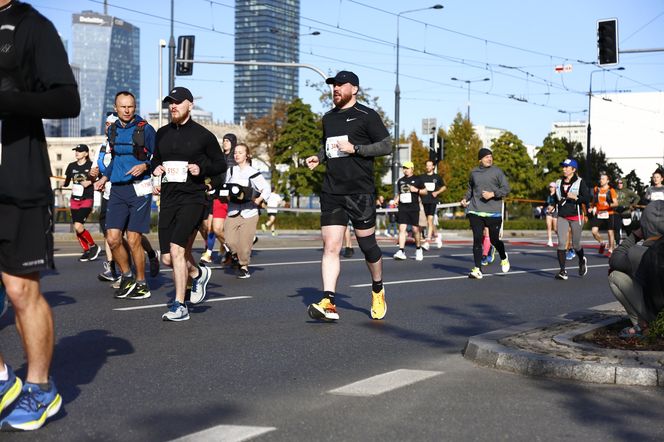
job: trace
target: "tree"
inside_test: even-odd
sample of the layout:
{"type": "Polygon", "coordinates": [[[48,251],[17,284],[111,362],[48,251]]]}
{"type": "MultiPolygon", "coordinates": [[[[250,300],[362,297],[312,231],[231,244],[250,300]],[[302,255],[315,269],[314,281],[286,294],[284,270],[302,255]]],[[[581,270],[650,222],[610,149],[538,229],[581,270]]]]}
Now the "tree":
{"type": "Polygon", "coordinates": [[[535,156],[537,162],[536,171],[536,178],[533,185],[536,195],[544,193],[548,183],[559,179],[561,175],[560,163],[570,156],[568,148],[568,144],[564,139],[553,137],[549,134],[543,141],[543,145],[538,150],[535,156]]]}
{"type": "Polygon", "coordinates": [[[281,173],[275,173],[272,177],[272,183],[274,188],[281,193],[300,195],[308,195],[312,193],[319,193],[322,182],[324,167],[318,167],[312,172],[304,162],[306,158],[317,153],[319,149],[322,135],[319,117],[311,111],[311,106],[302,102],[301,98],[297,98],[286,108],[286,120],[274,145],[274,163],[288,165],[288,169],[281,173]]]}
{"type": "Polygon", "coordinates": [[[624,187],[629,188],[633,190],[640,196],[644,195],[646,186],[644,184],[637,175],[633,168],[624,178],[624,187]]]}
{"type": "Polygon", "coordinates": [[[539,192],[539,188],[534,188],[533,183],[537,182],[536,170],[524,144],[515,134],[507,131],[492,143],[494,164],[502,169],[508,180],[511,189],[510,198],[514,198],[529,199],[539,192]]]}
{"type": "MultiPolygon", "coordinates": [[[[592,147],[590,156],[591,162],[591,174],[589,186],[596,186],[599,182],[600,172],[607,172],[610,181],[612,182],[622,175],[623,173],[620,167],[614,162],[607,162],[606,155],[601,149],[597,151],[592,147]]],[[[584,163],[583,172],[584,172],[583,176],[585,177],[585,161],[584,163]]]]}
{"type": "Polygon", "coordinates": [[[272,176],[276,175],[275,148],[275,144],[280,135],[283,126],[286,120],[286,110],[288,105],[283,101],[277,100],[268,114],[260,118],[256,118],[251,115],[247,117],[245,125],[248,131],[247,142],[255,156],[265,152],[268,159],[269,167],[272,176]]]}
{"type": "Polygon", "coordinates": [[[464,197],[468,183],[469,171],[477,165],[477,154],[482,144],[482,142],[474,131],[472,124],[458,112],[453,123],[445,139],[445,158],[441,163],[439,169],[439,173],[445,181],[447,189],[442,198],[444,202],[452,202],[459,201],[464,197]]]}
{"type": "Polygon", "coordinates": [[[418,138],[416,133],[414,130],[408,137],[406,141],[411,144],[411,160],[414,164],[414,174],[418,175],[422,174],[426,172],[425,168],[425,164],[429,157],[429,149],[423,145],[422,141],[418,138]]]}

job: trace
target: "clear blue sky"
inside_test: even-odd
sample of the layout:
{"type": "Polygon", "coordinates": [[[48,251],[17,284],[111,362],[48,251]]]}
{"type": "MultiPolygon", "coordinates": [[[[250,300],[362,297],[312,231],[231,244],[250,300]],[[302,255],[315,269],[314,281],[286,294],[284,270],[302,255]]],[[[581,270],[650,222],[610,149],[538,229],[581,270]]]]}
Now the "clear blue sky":
{"type": "MultiPolygon", "coordinates": [[[[473,123],[507,129],[517,134],[527,144],[540,145],[554,121],[569,119],[560,110],[573,112],[587,109],[590,72],[598,67],[582,63],[596,61],[596,20],[618,17],[621,49],[664,47],[664,0],[588,0],[582,1],[452,0],[440,2],[445,9],[420,11],[402,15],[400,21],[400,48],[401,132],[420,131],[422,118],[436,117],[441,125],[448,126],[457,112],[466,113],[467,85],[450,79],[476,80],[488,77],[491,81],[471,83],[471,119],[473,123]],[[554,72],[554,65],[572,64],[572,72],[561,74],[554,72]]],[[[352,70],[359,75],[361,86],[370,88],[390,117],[394,116],[397,13],[431,6],[436,3],[422,0],[301,0],[301,34],[320,31],[318,36],[302,35],[300,62],[311,64],[330,74],[342,69],[352,70]]],[[[155,110],[158,91],[158,42],[170,36],[170,0],[109,0],[109,14],[122,18],[141,28],[141,114],[155,110]]],[[[175,35],[196,34],[196,58],[232,60],[234,52],[234,1],[228,0],[175,0],[175,35]]],[[[622,54],[619,60],[625,71],[593,74],[593,91],[664,91],[664,52],[646,54],[622,54]]],[[[233,66],[195,65],[195,76],[176,79],[176,84],[190,87],[201,107],[214,112],[215,119],[233,121],[233,66]]],[[[65,39],[71,39],[71,14],[85,10],[103,11],[103,2],[95,0],[32,0],[31,4],[52,20],[65,39]]],[[[300,70],[300,96],[318,112],[323,112],[316,93],[306,82],[319,82],[321,77],[312,71],[300,70]]],[[[581,112],[570,116],[573,120],[586,118],[581,112]]]]}

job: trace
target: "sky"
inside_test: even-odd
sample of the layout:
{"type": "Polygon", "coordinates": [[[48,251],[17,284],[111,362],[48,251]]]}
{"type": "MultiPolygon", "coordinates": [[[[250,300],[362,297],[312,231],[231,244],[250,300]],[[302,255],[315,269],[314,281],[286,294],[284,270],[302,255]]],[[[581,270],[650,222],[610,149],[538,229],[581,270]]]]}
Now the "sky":
{"type": "MultiPolygon", "coordinates": [[[[585,120],[591,77],[593,94],[663,91],[664,87],[664,52],[621,54],[619,66],[625,70],[592,72],[600,68],[592,64],[596,59],[596,23],[598,19],[618,18],[620,50],[664,48],[664,0],[587,0],[581,1],[453,0],[441,1],[443,9],[425,9],[437,3],[424,0],[301,0],[300,39],[300,63],[310,64],[331,75],[342,69],[354,71],[360,77],[360,86],[379,98],[379,104],[393,121],[395,107],[397,16],[399,12],[399,40],[400,132],[421,134],[423,118],[436,118],[439,126],[447,127],[458,112],[466,114],[468,103],[468,79],[470,83],[470,119],[475,124],[501,128],[513,132],[527,145],[540,145],[549,132],[553,121],[585,120]],[[571,65],[571,72],[556,73],[555,66],[571,65]]],[[[156,111],[158,97],[165,94],[167,65],[164,61],[164,91],[158,92],[158,75],[159,40],[170,37],[170,0],[108,0],[109,13],[141,28],[141,114],[156,111]]],[[[196,59],[229,61],[234,59],[234,2],[230,0],[175,0],[175,35],[196,35],[196,59]]],[[[198,106],[213,112],[215,120],[231,122],[233,118],[233,67],[228,65],[195,65],[193,77],[176,77],[176,84],[190,88],[198,106]]],[[[31,0],[31,4],[53,22],[64,39],[71,40],[72,14],[86,10],[103,12],[103,0],[31,0]]],[[[318,93],[310,84],[322,81],[322,77],[311,70],[301,68],[299,95],[316,113],[324,112],[318,93]]]]}

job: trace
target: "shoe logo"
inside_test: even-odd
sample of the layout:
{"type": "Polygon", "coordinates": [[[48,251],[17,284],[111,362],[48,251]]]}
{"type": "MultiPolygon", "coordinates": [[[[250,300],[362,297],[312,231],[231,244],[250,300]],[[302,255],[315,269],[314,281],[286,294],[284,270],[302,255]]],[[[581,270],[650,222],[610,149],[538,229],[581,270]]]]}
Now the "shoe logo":
{"type": "Polygon", "coordinates": [[[350,122],[355,120],[358,118],[348,118],[347,117],[346,122],[350,122]]]}

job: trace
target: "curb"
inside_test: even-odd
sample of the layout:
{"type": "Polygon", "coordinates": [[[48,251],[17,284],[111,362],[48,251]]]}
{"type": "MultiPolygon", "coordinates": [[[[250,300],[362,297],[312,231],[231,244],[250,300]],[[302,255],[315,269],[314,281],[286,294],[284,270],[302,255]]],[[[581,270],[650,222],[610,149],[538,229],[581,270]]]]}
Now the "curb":
{"type": "Polygon", "coordinates": [[[529,376],[572,380],[591,383],[639,386],[653,386],[664,387],[664,352],[632,351],[601,348],[585,342],[575,342],[575,338],[591,334],[596,330],[625,320],[625,316],[618,303],[612,303],[589,309],[570,313],[553,318],[531,322],[475,336],[469,338],[463,352],[465,358],[481,366],[529,376]]]}

